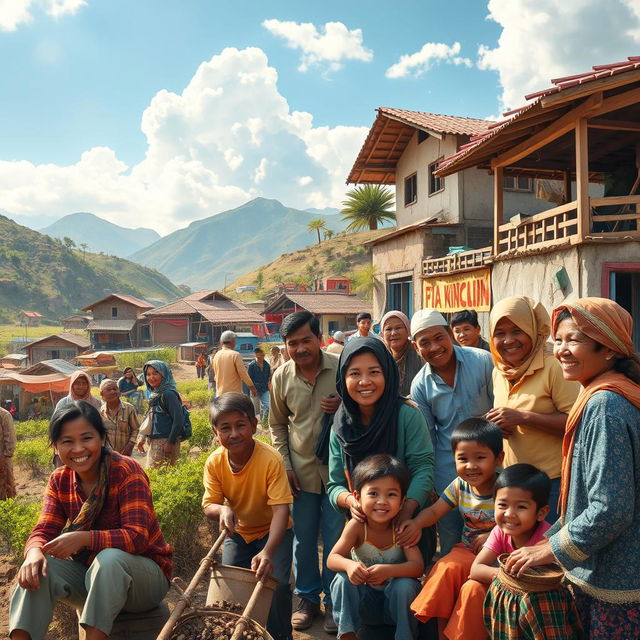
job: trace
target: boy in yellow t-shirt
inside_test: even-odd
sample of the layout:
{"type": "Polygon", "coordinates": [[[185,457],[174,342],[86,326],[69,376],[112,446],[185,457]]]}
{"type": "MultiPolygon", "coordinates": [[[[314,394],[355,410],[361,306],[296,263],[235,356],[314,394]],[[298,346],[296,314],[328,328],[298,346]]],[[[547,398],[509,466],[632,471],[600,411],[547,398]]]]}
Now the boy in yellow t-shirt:
{"type": "Polygon", "coordinates": [[[210,421],[221,445],[210,455],[205,464],[203,481],[205,489],[202,503],[206,517],[219,520],[220,527],[226,529],[228,534],[223,546],[222,563],[252,569],[261,580],[273,575],[278,581],[268,618],[267,629],[275,640],[290,640],[292,636],[291,618],[292,610],[292,596],[289,582],[292,559],[292,522],[289,515],[289,506],[293,500],[281,455],[270,446],[253,438],[257,425],[253,402],[244,394],[232,392],[216,397],[210,406],[210,421]]]}

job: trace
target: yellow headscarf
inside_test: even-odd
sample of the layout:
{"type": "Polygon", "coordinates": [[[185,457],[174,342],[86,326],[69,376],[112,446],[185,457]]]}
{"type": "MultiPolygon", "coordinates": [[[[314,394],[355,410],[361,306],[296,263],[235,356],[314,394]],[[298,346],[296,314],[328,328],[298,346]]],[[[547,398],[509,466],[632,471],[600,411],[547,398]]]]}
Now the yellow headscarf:
{"type": "Polygon", "coordinates": [[[490,347],[495,366],[507,380],[515,386],[525,377],[544,366],[545,345],[550,334],[550,318],[548,312],[542,304],[526,296],[514,296],[502,300],[493,307],[490,313],[490,347]],[[515,324],[530,337],[533,345],[529,354],[525,361],[516,367],[504,361],[494,346],[493,337],[497,323],[505,317],[515,324]]]}

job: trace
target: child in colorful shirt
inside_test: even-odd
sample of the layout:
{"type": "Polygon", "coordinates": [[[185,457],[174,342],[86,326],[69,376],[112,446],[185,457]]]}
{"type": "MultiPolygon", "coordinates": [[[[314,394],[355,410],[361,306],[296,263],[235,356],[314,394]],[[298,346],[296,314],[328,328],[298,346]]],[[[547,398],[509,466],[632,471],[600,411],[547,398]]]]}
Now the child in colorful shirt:
{"type": "Polygon", "coordinates": [[[366,458],[355,467],[352,478],[354,493],[366,517],[364,524],[353,518],[346,525],[340,538],[329,555],[327,566],[337,572],[331,585],[334,619],[338,627],[338,639],[343,640],[357,640],[356,634],[362,622],[370,624],[395,624],[395,640],[409,640],[417,637],[417,622],[409,612],[409,605],[421,588],[418,580],[424,569],[422,555],[417,546],[406,548],[398,546],[395,539],[395,519],[403,506],[410,480],[409,471],[400,461],[386,454],[377,454],[366,458]]]}
{"type": "Polygon", "coordinates": [[[498,426],[480,418],[471,418],[462,422],[452,433],[451,443],[458,476],[433,505],[422,511],[413,519],[399,524],[399,535],[403,534],[406,544],[415,544],[422,529],[433,525],[448,512],[455,508],[459,509],[464,522],[461,543],[455,545],[451,551],[437,562],[429,574],[421,592],[411,605],[411,609],[419,620],[424,622],[436,617],[441,634],[454,610],[461,587],[468,578],[470,567],[495,524],[493,509],[493,493],[498,469],[503,459],[502,433],[498,426]]]}

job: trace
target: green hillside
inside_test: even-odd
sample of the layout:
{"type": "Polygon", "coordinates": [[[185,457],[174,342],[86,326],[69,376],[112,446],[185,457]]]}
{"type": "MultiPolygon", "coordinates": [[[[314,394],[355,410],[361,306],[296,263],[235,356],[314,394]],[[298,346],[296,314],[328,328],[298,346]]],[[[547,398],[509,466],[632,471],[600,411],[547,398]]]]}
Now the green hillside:
{"type": "Polygon", "coordinates": [[[0,215],[0,318],[10,322],[16,310],[25,309],[38,311],[50,320],[61,318],[112,291],[147,298],[170,300],[185,295],[164,276],[156,271],[114,256],[86,253],[80,250],[69,248],[62,242],[17,224],[8,218],[0,215]]]}
{"type": "Polygon", "coordinates": [[[173,232],[130,257],[137,262],[156,268],[177,283],[185,283],[193,289],[218,288],[245,273],[275,259],[283,253],[297,250],[314,242],[317,234],[306,227],[310,221],[320,218],[326,221],[326,227],[334,232],[343,230],[346,224],[339,215],[327,215],[290,208],[273,199],[257,198],[237,208],[192,223],[186,228],[173,232]]]}

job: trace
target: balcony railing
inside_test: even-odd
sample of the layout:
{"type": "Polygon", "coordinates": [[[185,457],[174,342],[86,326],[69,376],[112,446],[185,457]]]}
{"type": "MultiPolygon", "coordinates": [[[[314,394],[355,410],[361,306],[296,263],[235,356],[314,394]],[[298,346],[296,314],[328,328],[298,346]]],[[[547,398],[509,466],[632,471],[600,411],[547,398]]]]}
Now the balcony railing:
{"type": "Polygon", "coordinates": [[[455,273],[478,268],[487,264],[496,256],[511,256],[532,251],[549,249],[564,245],[620,239],[626,238],[640,240],[640,195],[589,198],[589,226],[581,237],[578,232],[579,220],[576,200],[525,218],[520,221],[513,220],[500,226],[498,237],[499,250],[494,254],[491,246],[441,257],[422,260],[422,273],[424,277],[455,273]],[[608,211],[602,207],[612,207],[608,211]]]}
{"type": "Polygon", "coordinates": [[[484,266],[492,256],[492,247],[484,247],[486,248],[477,249],[444,256],[439,258],[423,259],[422,276],[432,276],[440,274],[444,274],[472,269],[484,266]]]}

